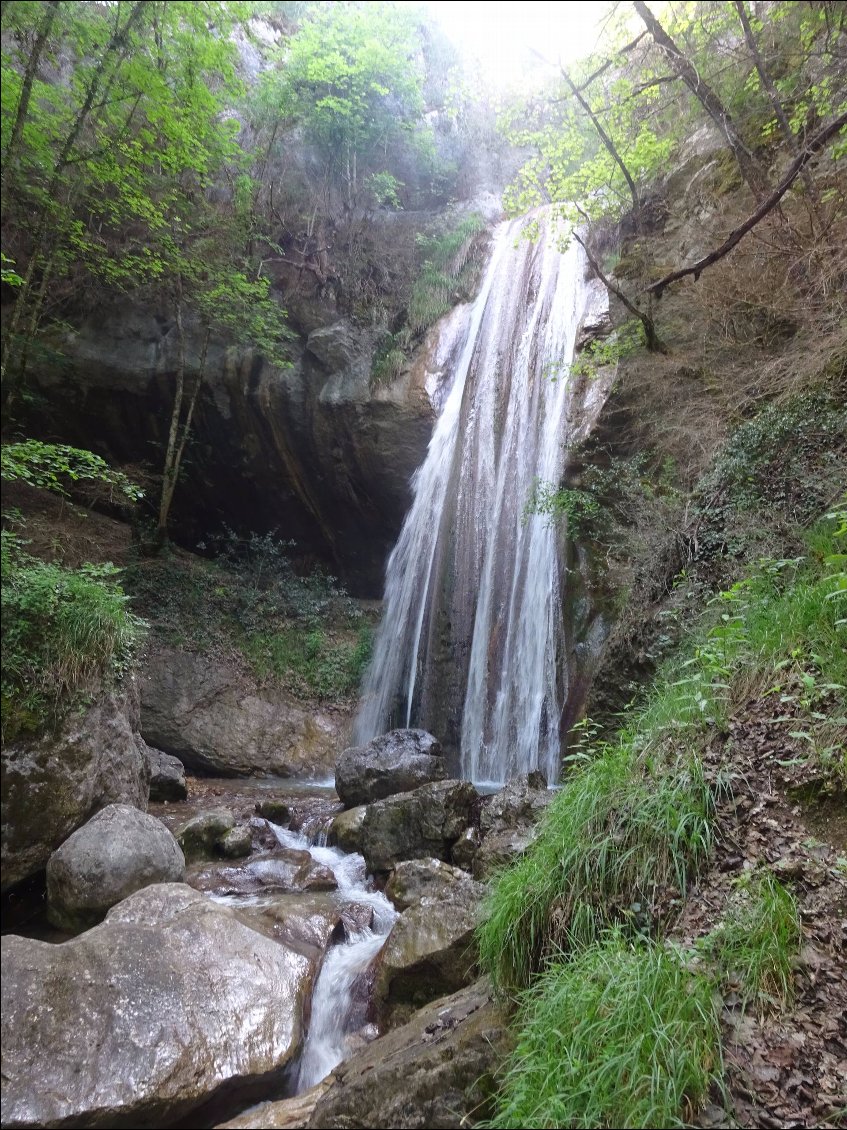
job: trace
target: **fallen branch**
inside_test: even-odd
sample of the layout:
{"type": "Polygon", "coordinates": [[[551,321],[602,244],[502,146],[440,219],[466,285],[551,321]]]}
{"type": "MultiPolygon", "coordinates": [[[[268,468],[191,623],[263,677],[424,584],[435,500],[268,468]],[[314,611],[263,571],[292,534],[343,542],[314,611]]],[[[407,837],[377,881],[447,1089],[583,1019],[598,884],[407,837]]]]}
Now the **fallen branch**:
{"type": "Polygon", "coordinates": [[[647,346],[650,351],[664,354],[668,354],[668,349],[658,336],[652,317],[635,305],[615,283],[605,274],[594,256],[575,229],[572,233],[574,238],[581,245],[592,268],[597,276],[607,289],[617,297],[629,312],[639,319],[643,327],[647,346]]]}
{"type": "Polygon", "coordinates": [[[733,230],[722,244],[693,265],[673,271],[645,289],[660,298],[667,286],[689,275],[693,275],[696,282],[704,269],[722,258],[738,244],[742,238],[766,216],[778,203],[813,156],[847,125],[846,111],[811,138],[792,162],[782,180],[774,190],[740,226],[733,230]]]}

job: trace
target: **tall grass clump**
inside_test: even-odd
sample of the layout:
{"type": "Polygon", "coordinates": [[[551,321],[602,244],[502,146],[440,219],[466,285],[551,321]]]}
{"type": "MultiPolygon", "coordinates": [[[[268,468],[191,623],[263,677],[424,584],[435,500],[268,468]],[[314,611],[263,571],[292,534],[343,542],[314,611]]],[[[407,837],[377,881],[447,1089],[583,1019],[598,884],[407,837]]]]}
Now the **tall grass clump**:
{"type": "Polygon", "coordinates": [[[538,836],[523,856],[500,874],[488,899],[486,918],[479,930],[481,962],[498,988],[507,992],[525,987],[547,958],[557,952],[575,950],[592,944],[611,923],[628,922],[641,931],[650,928],[651,910],[659,892],[669,885],[684,892],[693,869],[706,859],[711,849],[714,802],[699,759],[679,753],[670,764],[636,755],[630,738],[616,747],[606,747],[596,760],[573,774],[545,814],[538,836]]]}
{"type": "Polygon", "coordinates": [[[792,963],[800,952],[802,936],[800,917],[796,897],[769,871],[765,870],[740,879],[728,903],[724,918],[702,943],[703,951],[716,962],[724,982],[738,992],[743,1006],[755,1004],[760,1011],[790,1002],[793,995],[792,963]]]}
{"type": "Polygon", "coordinates": [[[629,1127],[678,1127],[686,1125],[686,1116],[703,1098],[720,1065],[719,1028],[712,983],[705,974],[687,970],[674,954],[651,942],[630,943],[619,931],[613,931],[566,963],[551,965],[519,1003],[517,1045],[506,1063],[493,1118],[487,1125],[494,1128],[555,1127],[584,1128],[629,1127]]]}
{"type": "Polygon", "coordinates": [[[437,236],[419,238],[423,256],[422,266],[413,286],[408,308],[408,328],[413,338],[419,336],[431,325],[450,310],[456,303],[456,290],[461,291],[470,280],[475,260],[476,238],[485,228],[485,221],[479,214],[473,213],[459,220],[455,227],[437,236]]]}
{"type": "Polygon", "coordinates": [[[143,622],[128,611],[127,598],[117,580],[120,571],[112,565],[84,565],[76,570],[26,554],[20,537],[5,529],[2,534],[2,676],[3,736],[7,741],[22,732],[38,732],[57,722],[64,711],[81,696],[94,690],[103,680],[120,673],[129,660],[143,630],[143,622]]]}

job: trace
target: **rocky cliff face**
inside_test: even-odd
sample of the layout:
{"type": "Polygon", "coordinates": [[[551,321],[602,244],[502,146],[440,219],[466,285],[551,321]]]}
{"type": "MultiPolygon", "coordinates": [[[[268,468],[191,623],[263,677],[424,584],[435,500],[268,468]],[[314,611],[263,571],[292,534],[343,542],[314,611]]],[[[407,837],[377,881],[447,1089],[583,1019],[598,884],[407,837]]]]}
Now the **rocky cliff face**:
{"type": "MultiPolygon", "coordinates": [[[[425,359],[387,386],[374,387],[370,378],[375,334],[343,318],[317,325],[315,315],[334,316],[329,305],[302,318],[302,332],[291,369],[273,368],[260,357],[228,349],[223,341],[211,342],[192,435],[174,505],[172,529],[176,541],[191,546],[226,524],[242,533],[276,531],[281,538],[296,540],[299,554],[329,561],[352,593],[381,596],[384,563],[409,504],[409,479],[424,456],[434,413],[425,389],[428,366],[425,359]]],[[[170,420],[177,351],[174,322],[166,313],[125,304],[100,313],[54,343],[61,360],[42,359],[34,378],[44,401],[33,410],[32,430],[97,450],[118,463],[147,463],[158,472],[170,420]]],[[[199,348],[188,347],[188,389],[196,377],[199,348]]]]}

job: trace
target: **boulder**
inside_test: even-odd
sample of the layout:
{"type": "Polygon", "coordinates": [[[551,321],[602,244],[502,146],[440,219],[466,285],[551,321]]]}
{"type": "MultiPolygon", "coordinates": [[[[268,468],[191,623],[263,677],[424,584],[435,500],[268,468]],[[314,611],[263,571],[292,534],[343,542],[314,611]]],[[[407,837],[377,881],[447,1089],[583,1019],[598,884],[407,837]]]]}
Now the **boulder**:
{"type": "Polygon", "coordinates": [[[3,1125],[8,1127],[145,1126],[173,1123],[218,1094],[278,1070],[292,1058],[299,1046],[304,995],[309,985],[310,962],[303,956],[249,928],[231,911],[182,884],[160,884],[140,890],[110,911],[104,923],[60,946],[13,936],[4,938],[2,964],[3,1125]]]}
{"type": "Polygon", "coordinates": [[[218,849],[224,858],[243,858],[251,855],[252,845],[252,831],[249,825],[239,825],[227,831],[218,842],[218,849]]]}
{"type": "Polygon", "coordinates": [[[194,888],[217,896],[268,894],[282,894],[295,892],[336,890],[337,882],[331,870],[313,859],[307,851],[279,848],[252,859],[246,865],[234,866],[218,863],[196,865],[189,868],[186,881],[194,888]]]}
{"type": "Polygon", "coordinates": [[[485,890],[483,885],[468,878],[456,882],[449,896],[442,892],[434,897],[426,896],[399,915],[378,958],[374,990],[374,999],[380,1028],[385,1029],[407,1021],[413,1012],[436,998],[451,993],[472,982],[477,972],[477,948],[474,935],[485,890]]]}
{"type": "Polygon", "coordinates": [[[150,777],[145,745],[138,733],[138,692],[133,679],[127,675],[119,691],[101,694],[87,710],[69,713],[58,732],[33,739],[10,742],[2,750],[2,887],[4,891],[43,869],[53,851],[96,812],[110,803],[125,803],[146,811],[150,777]]]}
{"type": "Polygon", "coordinates": [[[178,757],[191,772],[226,777],[259,775],[327,777],[346,735],[346,717],[342,714],[309,709],[279,689],[263,686],[249,674],[221,659],[212,664],[204,654],[160,647],[149,656],[141,680],[141,731],[148,743],[178,757]]]}
{"type": "Polygon", "coordinates": [[[526,849],[535,837],[538,822],[556,794],[547,789],[545,779],[541,773],[531,773],[526,777],[512,780],[500,791],[483,800],[479,821],[480,844],[474,853],[466,853],[474,878],[487,879],[526,849]]]}
{"type": "Polygon", "coordinates": [[[103,809],[69,837],[49,859],[46,869],[48,916],[53,925],[70,930],[82,930],[102,920],[109,909],[136,891],[150,884],[180,882],[186,873],[184,856],[174,837],[161,821],[129,805],[113,804],[103,809]]]}
{"type": "Polygon", "coordinates": [[[150,770],[150,802],[172,802],[187,799],[187,789],[184,766],[178,758],[148,746],[146,754],[150,770]]]}
{"type": "Polygon", "coordinates": [[[448,775],[446,761],[441,755],[441,746],[431,734],[421,729],[396,729],[373,740],[363,747],[354,747],[344,750],[336,765],[335,786],[340,799],[348,808],[370,803],[395,794],[409,792],[425,784],[446,779],[448,775]]]}
{"type": "Polygon", "coordinates": [[[255,810],[258,815],[271,823],[283,826],[287,825],[291,818],[291,811],[288,803],[275,799],[265,799],[256,803],[255,810]]]}
{"type": "Polygon", "coordinates": [[[479,885],[462,869],[436,859],[416,859],[398,862],[385,885],[385,894],[400,913],[427,897],[435,900],[452,898],[462,891],[476,889],[479,885]]]}
{"type": "Polygon", "coordinates": [[[386,798],[367,806],[361,828],[361,851],[371,872],[390,871],[399,860],[431,857],[449,860],[452,846],[471,822],[479,795],[469,782],[448,780],[425,785],[413,791],[386,798]]]}
{"type": "MultiPolygon", "coordinates": [[[[508,1017],[493,1000],[487,982],[481,981],[418,1011],[407,1024],[386,1033],[336,1068],[307,1125],[312,1130],[348,1130],[353,1127],[405,1128],[409,1130],[468,1127],[490,1115],[493,1076],[509,1048],[508,1017]]],[[[259,1125],[273,1125],[266,1120],[259,1125]]]]}
{"type": "Polygon", "coordinates": [[[362,838],[362,829],[367,809],[364,805],[343,812],[334,818],[330,825],[328,835],[328,842],[349,853],[356,852],[361,852],[362,838]]]}
{"type": "Polygon", "coordinates": [[[235,818],[230,810],[222,808],[202,812],[188,820],[177,832],[177,840],[188,861],[212,857],[220,853],[219,846],[234,826],[235,818]]]}

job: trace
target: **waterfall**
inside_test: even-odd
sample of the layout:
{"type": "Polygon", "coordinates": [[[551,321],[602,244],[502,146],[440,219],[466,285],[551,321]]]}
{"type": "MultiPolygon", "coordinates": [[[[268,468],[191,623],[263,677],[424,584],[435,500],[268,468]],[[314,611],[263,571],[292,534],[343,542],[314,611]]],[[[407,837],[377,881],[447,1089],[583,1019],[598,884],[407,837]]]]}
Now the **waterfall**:
{"type": "Polygon", "coordinates": [[[496,783],[539,767],[552,782],[558,775],[560,718],[568,677],[560,662],[562,573],[560,537],[546,516],[527,512],[536,482],[559,483],[569,425],[569,366],[585,304],[584,259],[578,244],[561,253],[543,215],[535,217],[541,233],[534,242],[521,237],[524,220],[501,224],[495,231],[492,254],[478,298],[468,312],[463,344],[441,390],[442,407],[425,460],[412,480],[413,502],[388,565],[384,610],[353,736],[359,745],[397,725],[429,728],[450,748],[459,750],[462,776],[479,783],[496,783]]]}

